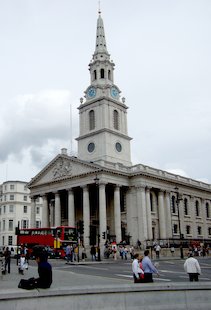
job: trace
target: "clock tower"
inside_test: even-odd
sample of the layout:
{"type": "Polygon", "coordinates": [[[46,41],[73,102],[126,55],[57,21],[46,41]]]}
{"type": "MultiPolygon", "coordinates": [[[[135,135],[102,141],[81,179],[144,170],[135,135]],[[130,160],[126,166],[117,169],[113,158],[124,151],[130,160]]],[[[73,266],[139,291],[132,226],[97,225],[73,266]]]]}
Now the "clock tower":
{"type": "Polygon", "coordinates": [[[85,91],[85,100],[81,97],[81,103],[79,107],[79,115],[80,129],[79,136],[76,140],[78,141],[78,157],[83,160],[95,162],[101,164],[106,161],[116,163],[120,163],[126,166],[131,166],[130,137],[128,136],[127,123],[127,107],[125,104],[125,98],[120,97],[121,92],[117,85],[114,84],[114,68],[115,64],[110,59],[110,55],[107,50],[103,21],[100,11],[97,22],[96,44],[94,53],[89,65],[90,77],[90,84],[85,91]]]}

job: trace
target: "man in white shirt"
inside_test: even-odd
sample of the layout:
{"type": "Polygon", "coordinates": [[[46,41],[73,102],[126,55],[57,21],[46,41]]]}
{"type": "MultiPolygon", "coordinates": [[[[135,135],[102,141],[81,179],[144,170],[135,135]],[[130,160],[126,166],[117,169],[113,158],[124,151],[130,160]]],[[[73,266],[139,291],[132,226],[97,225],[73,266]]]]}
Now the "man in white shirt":
{"type": "Polygon", "coordinates": [[[140,274],[144,274],[143,270],[140,268],[139,259],[138,261],[139,254],[135,254],[134,257],[134,259],[132,263],[132,268],[134,280],[134,283],[138,283],[143,282],[143,280],[140,276],[140,274]]]}
{"type": "Polygon", "coordinates": [[[189,279],[191,282],[194,281],[198,281],[198,275],[201,274],[201,269],[197,259],[193,257],[193,255],[191,252],[189,255],[189,258],[187,258],[184,264],[184,270],[188,273],[189,277],[189,279]]]}

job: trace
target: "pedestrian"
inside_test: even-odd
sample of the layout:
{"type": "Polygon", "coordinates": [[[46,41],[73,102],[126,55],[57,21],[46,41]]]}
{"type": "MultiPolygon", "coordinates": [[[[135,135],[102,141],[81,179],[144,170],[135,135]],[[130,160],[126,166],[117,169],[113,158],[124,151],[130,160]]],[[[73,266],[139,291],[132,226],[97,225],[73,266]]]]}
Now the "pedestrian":
{"type": "Polygon", "coordinates": [[[10,252],[9,247],[6,247],[6,250],[4,251],[5,263],[5,273],[7,269],[8,273],[10,273],[10,269],[11,257],[11,250],[10,252]]]}
{"type": "Polygon", "coordinates": [[[26,261],[24,253],[23,255],[22,253],[20,258],[19,265],[19,274],[22,274],[23,276],[24,273],[26,261]]]}
{"type": "Polygon", "coordinates": [[[198,281],[198,277],[201,273],[201,269],[199,263],[197,259],[193,257],[193,253],[190,253],[188,258],[186,260],[184,264],[184,269],[189,276],[189,281],[193,282],[194,281],[198,281]]]}
{"type": "Polygon", "coordinates": [[[157,258],[159,259],[160,255],[161,248],[159,244],[158,243],[155,247],[156,257],[157,258]]]}
{"type": "Polygon", "coordinates": [[[69,261],[72,261],[72,250],[70,245],[69,243],[66,247],[65,251],[67,263],[69,263],[69,261]]]}
{"type": "Polygon", "coordinates": [[[90,251],[90,252],[92,259],[92,261],[96,261],[96,248],[93,244],[90,251]]]}
{"type": "Polygon", "coordinates": [[[139,283],[144,282],[144,272],[142,268],[141,270],[139,259],[139,255],[137,252],[135,255],[134,253],[134,258],[132,264],[132,269],[133,273],[134,283],[139,283]]]}
{"type": "Polygon", "coordinates": [[[149,250],[145,250],[144,255],[144,257],[142,261],[142,264],[144,272],[144,280],[145,278],[144,282],[153,282],[153,276],[152,278],[153,273],[157,274],[159,276],[158,270],[156,268],[152,263],[148,255],[149,255],[149,250]]]}
{"type": "Polygon", "coordinates": [[[82,247],[82,261],[85,261],[86,257],[87,258],[85,246],[83,244],[82,247]]]}

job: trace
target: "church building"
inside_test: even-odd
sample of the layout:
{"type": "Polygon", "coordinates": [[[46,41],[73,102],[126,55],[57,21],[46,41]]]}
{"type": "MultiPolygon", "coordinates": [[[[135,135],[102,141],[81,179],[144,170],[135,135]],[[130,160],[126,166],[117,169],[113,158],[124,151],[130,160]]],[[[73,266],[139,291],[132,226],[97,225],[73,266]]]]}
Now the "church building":
{"type": "MultiPolygon", "coordinates": [[[[115,63],[111,60],[107,48],[103,21],[100,11],[97,21],[96,43],[95,50],[89,65],[90,83],[85,91],[85,99],[81,98],[79,108],[79,135],[76,140],[78,144],[78,157],[69,156],[65,148],[35,176],[28,184],[34,202],[32,210],[36,208],[36,201],[38,197],[42,197],[43,203],[41,227],[67,225],[76,227],[78,222],[83,220],[84,232],[81,238],[86,248],[98,242],[102,249],[106,239],[119,243],[123,241],[135,245],[137,240],[141,241],[143,246],[151,245],[154,241],[164,244],[171,242],[187,242],[191,240],[196,240],[200,242],[211,242],[211,185],[140,164],[133,165],[131,161],[131,154],[130,143],[132,138],[128,135],[127,116],[127,106],[119,88],[115,83],[114,72],[115,63]]],[[[35,212],[32,212],[32,216],[31,227],[35,224],[35,212]]]]}

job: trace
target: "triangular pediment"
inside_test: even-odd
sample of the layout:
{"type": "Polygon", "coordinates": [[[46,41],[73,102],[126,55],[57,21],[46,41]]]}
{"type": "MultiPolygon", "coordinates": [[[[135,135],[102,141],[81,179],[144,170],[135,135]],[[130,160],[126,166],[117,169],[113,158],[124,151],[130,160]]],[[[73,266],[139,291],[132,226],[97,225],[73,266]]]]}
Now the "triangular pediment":
{"type": "Polygon", "coordinates": [[[72,157],[65,155],[59,155],[56,157],[29,182],[28,187],[31,188],[31,187],[40,185],[57,181],[65,179],[73,178],[77,176],[80,176],[85,175],[89,173],[92,173],[100,169],[97,165],[84,161],[78,159],[74,157],[72,157]]]}

